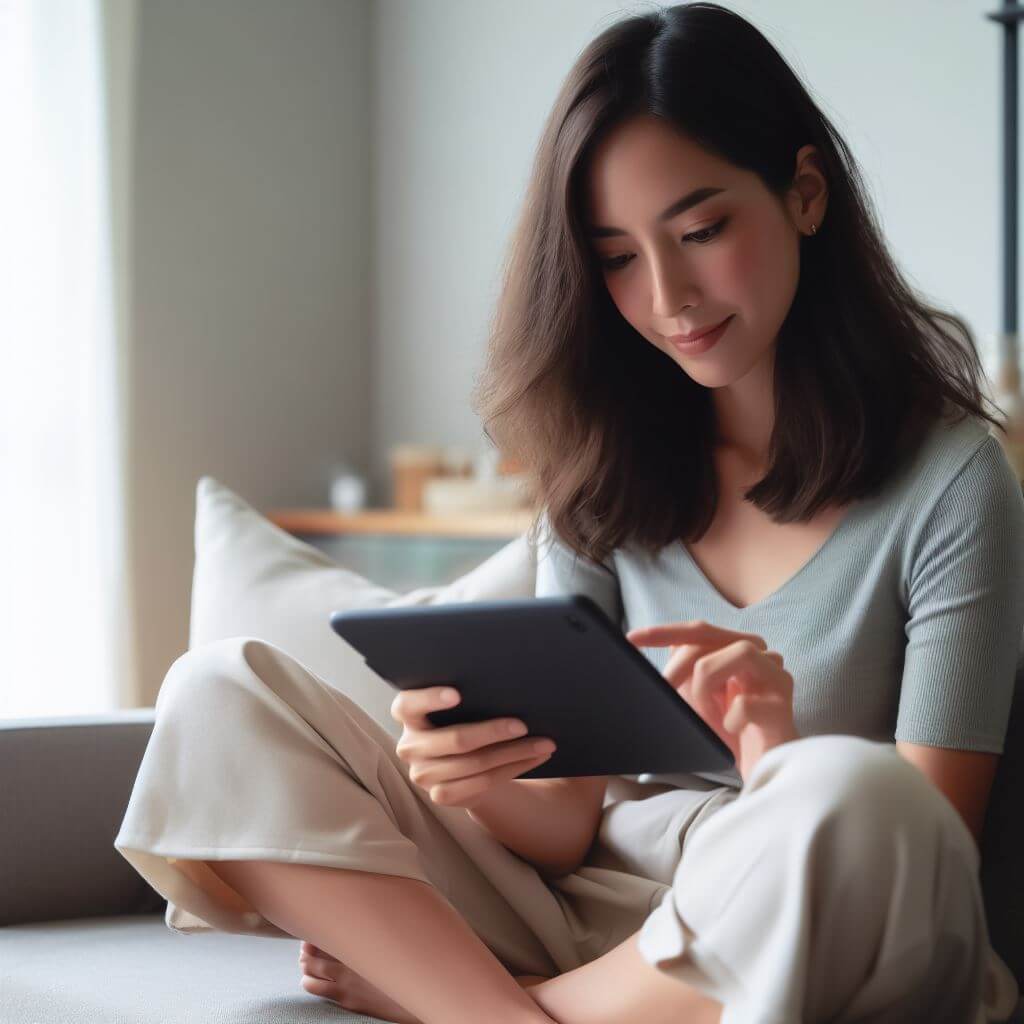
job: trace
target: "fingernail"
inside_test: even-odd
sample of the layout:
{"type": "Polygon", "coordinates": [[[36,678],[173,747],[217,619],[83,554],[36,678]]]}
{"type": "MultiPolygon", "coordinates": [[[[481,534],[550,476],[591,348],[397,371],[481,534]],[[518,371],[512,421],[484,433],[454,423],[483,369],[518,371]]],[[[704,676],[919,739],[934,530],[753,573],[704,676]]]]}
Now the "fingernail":
{"type": "Polygon", "coordinates": [[[453,704],[458,700],[459,696],[455,690],[450,689],[446,689],[441,692],[440,698],[444,704],[453,704]]]}

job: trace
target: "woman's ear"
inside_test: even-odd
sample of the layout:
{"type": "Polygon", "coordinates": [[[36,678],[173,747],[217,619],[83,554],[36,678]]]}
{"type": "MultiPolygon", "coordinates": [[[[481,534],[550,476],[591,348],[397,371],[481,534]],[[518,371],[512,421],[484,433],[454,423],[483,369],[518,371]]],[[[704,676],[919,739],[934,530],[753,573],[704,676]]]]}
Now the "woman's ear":
{"type": "Polygon", "coordinates": [[[809,144],[799,149],[796,156],[793,184],[788,194],[789,213],[793,224],[801,234],[807,235],[811,234],[811,225],[816,226],[819,230],[824,219],[827,206],[828,190],[827,181],[817,147],[809,144]]]}

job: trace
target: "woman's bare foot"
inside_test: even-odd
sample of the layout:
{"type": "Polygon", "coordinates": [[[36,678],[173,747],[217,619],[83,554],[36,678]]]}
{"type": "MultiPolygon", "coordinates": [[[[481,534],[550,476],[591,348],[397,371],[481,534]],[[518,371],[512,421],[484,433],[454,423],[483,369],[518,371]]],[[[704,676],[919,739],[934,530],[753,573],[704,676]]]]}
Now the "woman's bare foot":
{"type": "MultiPolygon", "coordinates": [[[[398,1024],[423,1024],[420,1020],[333,956],[310,943],[303,941],[298,961],[303,969],[302,987],[309,993],[337,1003],[346,1009],[398,1024]]],[[[548,979],[541,976],[523,975],[514,978],[525,990],[548,979]]]]}
{"type": "Polygon", "coordinates": [[[396,1024],[423,1024],[420,1020],[333,956],[310,943],[303,941],[299,961],[303,970],[302,987],[309,993],[337,1003],[349,1011],[374,1017],[396,1024]]]}

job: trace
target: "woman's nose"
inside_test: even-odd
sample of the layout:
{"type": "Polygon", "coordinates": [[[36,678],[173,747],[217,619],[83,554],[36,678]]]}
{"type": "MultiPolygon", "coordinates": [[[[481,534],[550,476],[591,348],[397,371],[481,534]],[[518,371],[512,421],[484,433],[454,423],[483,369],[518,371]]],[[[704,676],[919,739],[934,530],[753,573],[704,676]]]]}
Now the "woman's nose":
{"type": "Polygon", "coordinates": [[[652,313],[664,323],[671,323],[682,309],[689,308],[699,303],[695,285],[687,282],[683,268],[669,258],[654,260],[651,285],[652,313]]]}

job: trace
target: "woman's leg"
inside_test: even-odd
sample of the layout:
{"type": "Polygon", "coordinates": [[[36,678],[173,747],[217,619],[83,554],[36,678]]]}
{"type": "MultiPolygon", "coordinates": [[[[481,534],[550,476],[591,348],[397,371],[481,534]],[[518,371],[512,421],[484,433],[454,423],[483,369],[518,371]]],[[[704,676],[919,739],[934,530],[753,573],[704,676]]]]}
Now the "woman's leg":
{"type": "Polygon", "coordinates": [[[259,935],[282,935],[241,899],[225,902],[205,861],[244,860],[307,864],[417,879],[434,885],[508,970],[548,976],[581,964],[574,936],[554,895],[539,873],[473,822],[462,808],[436,805],[408,779],[408,767],[395,755],[394,739],[353,702],[282,651],[256,638],[231,637],[192,649],[173,664],[158,695],[156,721],[114,847],[169,901],[168,925],[186,933],[208,929],[259,935]],[[183,870],[191,861],[200,871],[183,870]]]}
{"type": "Polygon", "coordinates": [[[295,863],[232,860],[206,862],[213,871],[270,921],[295,937],[308,940],[333,955],[425,1024],[477,1024],[481,1021],[514,1024],[551,1024],[551,1019],[520,986],[444,897],[432,886],[416,879],[295,863]]]}
{"type": "Polygon", "coordinates": [[[637,948],[646,960],[668,976],[693,985],[726,1004],[725,1020],[871,1021],[875,1024],[913,1020],[976,1021],[981,1010],[989,950],[974,841],[952,806],[919,771],[900,757],[894,746],[847,736],[808,737],[773,749],[762,758],[737,799],[714,814],[688,839],[670,890],[642,927],[637,948]]]}
{"type": "Polygon", "coordinates": [[[719,1024],[722,1004],[656,970],[639,955],[636,934],[597,960],[552,979],[530,979],[527,994],[436,890],[416,880],[351,871],[265,861],[208,861],[210,868],[266,917],[294,936],[302,935],[396,1001],[412,1017],[423,1022],[499,1021],[554,1022],[561,1024],[618,1024],[639,1019],[647,1024],[719,1024]]]}
{"type": "Polygon", "coordinates": [[[602,956],[578,968],[530,987],[529,992],[543,1010],[561,1024],[623,1024],[636,1021],[645,1024],[719,1024],[723,1010],[722,1004],[691,986],[659,971],[644,959],[638,951],[638,932],[602,956]]]}
{"type": "MultiPolygon", "coordinates": [[[[688,1024],[719,1024],[722,1012],[721,1004],[653,968],[641,957],[637,948],[637,933],[606,954],[583,966],[552,978],[533,975],[517,975],[515,979],[549,1015],[561,1024],[617,1024],[642,1018],[646,1024],[677,1024],[682,1019],[688,1024]]],[[[392,1001],[381,991],[371,986],[347,965],[311,944],[304,944],[302,958],[306,974],[303,983],[307,991],[369,1015],[400,1024],[418,1024],[418,1020],[392,1001]]]]}
{"type": "Polygon", "coordinates": [[[156,721],[115,846],[168,901],[167,924],[181,932],[209,929],[307,940],[323,948],[418,1017],[455,1022],[480,998],[475,986],[491,994],[486,1014],[496,1020],[548,1020],[508,972],[550,975],[580,965],[575,937],[551,891],[536,871],[470,820],[461,808],[434,805],[412,784],[389,735],[350,700],[278,648],[254,638],[232,637],[192,649],[172,665],[158,696],[156,721]],[[431,1008],[430,999],[450,1000],[452,1010],[431,1008]],[[428,992],[426,1003],[409,1002],[409,992],[428,992]]]}

